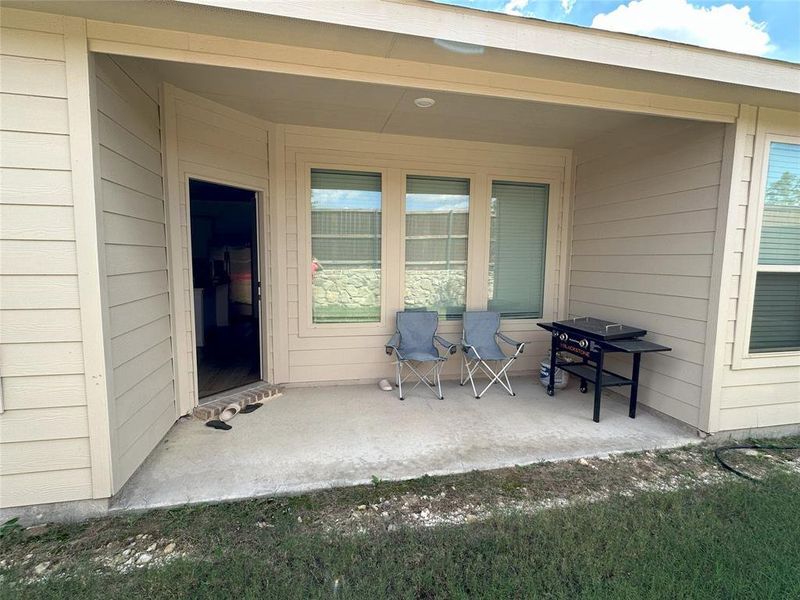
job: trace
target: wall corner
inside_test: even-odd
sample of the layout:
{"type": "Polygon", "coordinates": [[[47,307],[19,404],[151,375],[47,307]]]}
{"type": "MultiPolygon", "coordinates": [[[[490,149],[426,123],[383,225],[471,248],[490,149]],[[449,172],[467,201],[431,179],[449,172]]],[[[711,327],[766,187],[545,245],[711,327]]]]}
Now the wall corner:
{"type": "Polygon", "coordinates": [[[709,299],[703,368],[700,411],[698,429],[712,433],[719,430],[720,402],[725,355],[725,332],[727,326],[731,279],[734,266],[731,250],[735,243],[737,212],[737,188],[734,182],[741,181],[745,162],[746,138],[756,117],[757,108],[747,105],[740,105],[740,111],[735,123],[726,125],[719,187],[711,278],[709,289],[709,299]]]}
{"type": "Polygon", "coordinates": [[[111,409],[109,400],[112,388],[110,354],[107,323],[103,308],[106,304],[105,267],[101,249],[100,212],[99,161],[97,133],[97,119],[94,102],[94,73],[92,56],[88,50],[85,19],[74,17],[64,17],[64,36],[72,186],[74,209],[79,297],[89,436],[92,491],[93,498],[107,498],[113,494],[113,443],[111,431],[111,409]]]}

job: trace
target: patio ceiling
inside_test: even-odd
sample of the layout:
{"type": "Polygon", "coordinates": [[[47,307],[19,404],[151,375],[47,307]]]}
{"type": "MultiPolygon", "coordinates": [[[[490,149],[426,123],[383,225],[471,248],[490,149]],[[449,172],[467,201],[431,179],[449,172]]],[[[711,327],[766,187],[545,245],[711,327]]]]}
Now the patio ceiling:
{"type": "Polygon", "coordinates": [[[230,107],[263,119],[280,123],[406,135],[525,145],[569,148],[609,131],[636,123],[665,119],[612,111],[399,87],[193,64],[115,57],[119,62],[135,61],[167,82],[230,107]],[[433,107],[424,110],[415,106],[414,99],[426,96],[437,101],[433,107]]]}

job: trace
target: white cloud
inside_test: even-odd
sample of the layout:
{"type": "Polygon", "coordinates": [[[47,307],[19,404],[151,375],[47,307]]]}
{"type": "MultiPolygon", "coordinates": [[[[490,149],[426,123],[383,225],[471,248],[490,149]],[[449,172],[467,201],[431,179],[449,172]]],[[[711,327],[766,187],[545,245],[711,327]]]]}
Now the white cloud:
{"type": "Polygon", "coordinates": [[[561,5],[565,13],[567,14],[571,13],[572,10],[576,2],[576,0],[560,0],[561,5]]]}
{"type": "Polygon", "coordinates": [[[757,23],[752,20],[749,6],[738,8],[730,4],[707,7],[694,6],[686,0],[633,0],[626,5],[622,4],[609,13],[595,15],[591,26],[595,28],[642,35],[746,54],[764,55],[774,49],[764,23],[757,23]]]}
{"type": "Polygon", "coordinates": [[[529,3],[529,0],[509,0],[503,7],[502,12],[511,15],[520,16],[524,15],[522,11],[526,8],[529,3]]]}

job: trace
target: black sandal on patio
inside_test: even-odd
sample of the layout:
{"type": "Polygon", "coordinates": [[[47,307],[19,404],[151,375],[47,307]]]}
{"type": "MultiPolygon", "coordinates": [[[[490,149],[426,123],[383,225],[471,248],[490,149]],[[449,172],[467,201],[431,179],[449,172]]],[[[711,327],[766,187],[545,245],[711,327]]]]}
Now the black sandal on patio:
{"type": "Polygon", "coordinates": [[[246,406],[240,411],[240,414],[248,414],[254,412],[263,406],[263,403],[254,403],[246,406]]]}
{"type": "Polygon", "coordinates": [[[206,426],[216,429],[226,431],[232,429],[232,426],[220,420],[214,419],[216,420],[210,420],[205,423],[206,426]]]}

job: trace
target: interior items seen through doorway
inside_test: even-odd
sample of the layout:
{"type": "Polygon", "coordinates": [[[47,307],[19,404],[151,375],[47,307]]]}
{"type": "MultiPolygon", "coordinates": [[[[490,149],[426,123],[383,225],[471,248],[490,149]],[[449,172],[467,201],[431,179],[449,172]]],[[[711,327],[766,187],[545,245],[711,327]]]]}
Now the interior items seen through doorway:
{"type": "Polygon", "coordinates": [[[259,326],[259,278],[256,192],[198,180],[190,180],[189,188],[192,247],[193,285],[199,396],[201,400],[215,394],[261,380],[261,360],[259,326]]]}

